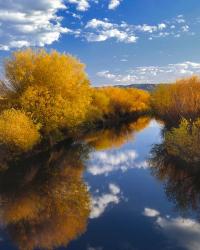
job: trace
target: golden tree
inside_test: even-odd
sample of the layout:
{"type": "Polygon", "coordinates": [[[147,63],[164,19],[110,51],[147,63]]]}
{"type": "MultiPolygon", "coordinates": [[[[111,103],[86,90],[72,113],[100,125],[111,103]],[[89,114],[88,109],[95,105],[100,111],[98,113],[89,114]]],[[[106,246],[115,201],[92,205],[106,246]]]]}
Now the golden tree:
{"type": "Polygon", "coordinates": [[[36,126],[28,116],[22,112],[23,111],[12,109],[11,109],[3,111],[0,115],[0,140],[1,142],[6,144],[9,146],[13,147],[13,146],[17,148],[25,151],[31,149],[40,139],[40,135],[36,126]]]}
{"type": "Polygon", "coordinates": [[[14,52],[11,58],[6,61],[5,66],[6,76],[10,84],[9,88],[13,89],[14,95],[15,105],[24,110],[36,121],[41,123],[44,132],[49,132],[58,128],[72,128],[77,126],[83,122],[86,118],[91,98],[90,99],[91,93],[89,81],[84,70],[84,65],[80,63],[77,59],[69,55],[59,53],[55,51],[48,53],[44,50],[36,50],[26,49],[28,50],[14,52]]]}
{"type": "Polygon", "coordinates": [[[160,117],[166,120],[171,122],[175,122],[179,121],[183,118],[192,119],[196,119],[200,114],[200,78],[195,76],[193,77],[179,80],[172,84],[163,85],[159,85],[152,94],[151,103],[152,101],[152,107],[156,114],[160,117]]]}
{"type": "Polygon", "coordinates": [[[171,155],[179,157],[179,158],[192,163],[196,162],[200,162],[200,119],[194,122],[188,121],[186,119],[182,120],[178,128],[173,128],[169,131],[165,133],[165,139],[164,144],[168,153],[171,155]]]}

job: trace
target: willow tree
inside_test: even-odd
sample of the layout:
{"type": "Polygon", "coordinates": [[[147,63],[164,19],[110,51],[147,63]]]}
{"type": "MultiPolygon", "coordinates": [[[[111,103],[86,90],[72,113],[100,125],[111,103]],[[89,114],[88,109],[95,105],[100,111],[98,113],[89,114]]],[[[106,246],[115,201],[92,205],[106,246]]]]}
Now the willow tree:
{"type": "Polygon", "coordinates": [[[76,59],[70,55],[65,54],[61,54],[55,51],[48,53],[44,50],[34,50],[28,49],[26,50],[14,52],[11,58],[7,59],[5,63],[5,71],[9,86],[9,90],[12,90],[12,100],[14,106],[24,110],[26,113],[30,114],[34,121],[41,124],[44,132],[50,132],[55,129],[76,127],[84,121],[86,117],[91,98],[90,84],[86,73],[85,72],[85,66],[76,59]]]}

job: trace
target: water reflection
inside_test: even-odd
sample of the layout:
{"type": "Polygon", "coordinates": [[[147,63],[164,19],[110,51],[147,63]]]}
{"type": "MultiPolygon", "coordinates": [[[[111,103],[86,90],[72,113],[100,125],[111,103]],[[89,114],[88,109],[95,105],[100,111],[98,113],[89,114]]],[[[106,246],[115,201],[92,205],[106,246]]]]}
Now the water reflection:
{"type": "Polygon", "coordinates": [[[118,204],[120,201],[121,192],[120,188],[116,185],[112,183],[110,183],[109,186],[109,192],[105,194],[99,195],[94,195],[91,199],[91,209],[90,218],[92,219],[100,217],[104,212],[109,205],[110,204],[118,204]]]}
{"type": "MultiPolygon", "coordinates": [[[[136,121],[114,128],[95,131],[80,138],[78,142],[62,143],[48,151],[17,159],[6,159],[5,155],[0,158],[0,212],[0,223],[18,249],[26,250],[41,249],[54,249],[59,248],[73,250],[81,249],[86,250],[100,249],[105,250],[126,250],[130,249],[149,250],[172,249],[181,250],[185,249],[194,250],[198,249],[200,233],[200,224],[192,212],[194,210],[199,212],[200,204],[200,187],[199,180],[200,176],[199,163],[185,160],[166,149],[166,129],[160,131],[162,126],[146,117],[142,117],[136,121]],[[172,204],[176,204],[177,210],[172,209],[172,204]],[[159,143],[160,143],[152,147],[152,143],[159,143]],[[162,142],[160,135],[162,131],[162,142]],[[159,185],[156,180],[160,180],[159,185]],[[163,192],[163,183],[165,192],[163,192]],[[146,240],[143,240],[145,234],[146,240]]],[[[14,247],[3,245],[3,249],[9,250],[14,247]]]]}
{"type": "Polygon", "coordinates": [[[89,195],[86,184],[83,181],[82,176],[84,168],[83,164],[88,154],[87,146],[81,145],[73,145],[69,148],[59,147],[50,152],[48,152],[32,159],[26,159],[11,163],[8,170],[0,173],[0,200],[1,222],[7,229],[11,238],[19,248],[29,250],[37,248],[46,249],[52,249],[64,245],[66,246],[70,241],[76,238],[86,230],[87,222],[89,215],[89,195]]]}
{"type": "MultiPolygon", "coordinates": [[[[36,155],[19,157],[21,159],[13,158],[9,155],[2,154],[0,161],[1,168],[0,175],[0,222],[7,232],[14,243],[18,248],[23,250],[42,249],[52,249],[67,245],[86,231],[88,218],[94,219],[99,217],[105,210],[110,203],[118,204],[121,196],[121,189],[115,184],[110,182],[107,194],[89,194],[89,186],[83,181],[83,175],[85,168],[89,161],[88,158],[91,157],[91,151],[106,149],[117,148],[132,138],[136,132],[148,125],[149,117],[139,118],[136,122],[128,123],[115,129],[108,129],[94,132],[88,135],[79,143],[63,143],[46,152],[37,153],[36,155]]],[[[135,158],[134,152],[127,153],[129,157],[135,158]]],[[[125,156],[119,155],[121,159],[125,156]]]]}
{"type": "Polygon", "coordinates": [[[136,120],[135,121],[124,124],[122,124],[118,126],[113,128],[109,128],[102,130],[98,131],[94,131],[91,133],[86,135],[84,139],[86,142],[96,150],[99,151],[111,149],[117,149],[121,147],[124,144],[131,140],[133,140],[136,133],[142,130],[148,126],[151,120],[149,117],[141,117],[136,120]]]}
{"type": "MultiPolygon", "coordinates": [[[[180,158],[180,154],[177,156],[169,154],[169,152],[166,148],[166,141],[164,140],[161,144],[155,145],[152,150],[152,153],[150,161],[150,165],[154,176],[161,181],[165,183],[165,191],[169,200],[174,202],[173,203],[177,206],[175,207],[185,213],[191,209],[196,210],[199,212],[200,208],[200,181],[199,183],[200,175],[200,163],[196,162],[189,161],[185,161],[185,157],[180,158]]],[[[191,159],[194,157],[191,153],[191,159]]],[[[175,148],[175,142],[174,145],[175,148]]]]}
{"type": "Polygon", "coordinates": [[[131,123],[125,124],[118,128],[108,129],[91,134],[86,137],[86,140],[95,150],[90,156],[89,160],[87,164],[87,169],[90,174],[95,175],[107,175],[114,171],[120,170],[124,172],[132,168],[148,168],[146,161],[137,161],[138,157],[138,154],[135,149],[131,148],[123,149],[123,145],[129,141],[133,142],[136,134],[140,131],[146,128],[150,123],[150,117],[142,117],[137,120],[131,123]]]}
{"type": "Polygon", "coordinates": [[[200,224],[197,220],[193,219],[185,218],[179,216],[174,218],[168,215],[163,215],[158,211],[154,209],[146,208],[144,210],[144,216],[153,218],[155,224],[167,238],[177,243],[177,245],[182,247],[182,249],[192,250],[196,250],[199,249],[200,241],[200,224]]]}

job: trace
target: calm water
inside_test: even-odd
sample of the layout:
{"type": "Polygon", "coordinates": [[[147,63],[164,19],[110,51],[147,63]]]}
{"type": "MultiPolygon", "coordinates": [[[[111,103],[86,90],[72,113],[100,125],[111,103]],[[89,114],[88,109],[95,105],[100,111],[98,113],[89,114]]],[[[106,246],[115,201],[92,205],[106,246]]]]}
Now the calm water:
{"type": "Polygon", "coordinates": [[[32,158],[10,163],[10,167],[0,175],[0,203],[1,228],[0,249],[4,250],[19,249],[51,249],[84,250],[159,250],[163,249],[190,250],[200,250],[200,227],[198,206],[200,190],[198,171],[194,174],[172,164],[166,165],[167,159],[163,159],[165,153],[152,151],[156,144],[162,144],[162,125],[153,120],[149,121],[147,117],[116,130],[106,130],[88,135],[79,142],[73,143],[70,147],[65,145],[59,146],[51,152],[47,152],[32,158]]]}

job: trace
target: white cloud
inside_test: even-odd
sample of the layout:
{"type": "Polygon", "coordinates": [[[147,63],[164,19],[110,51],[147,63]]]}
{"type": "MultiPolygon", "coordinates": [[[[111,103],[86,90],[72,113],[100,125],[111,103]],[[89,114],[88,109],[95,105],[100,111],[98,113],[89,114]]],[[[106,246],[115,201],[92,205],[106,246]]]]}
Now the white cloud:
{"type": "Polygon", "coordinates": [[[120,188],[116,185],[111,183],[110,185],[109,183],[109,193],[101,195],[102,196],[96,196],[92,197],[91,204],[91,209],[90,218],[92,219],[100,217],[105,211],[107,207],[111,204],[118,204],[120,201],[120,188]]]}
{"type": "Polygon", "coordinates": [[[185,20],[183,15],[178,15],[175,19],[174,21],[180,24],[184,23],[187,21],[185,20]]]}
{"type": "MultiPolygon", "coordinates": [[[[49,45],[58,40],[63,33],[72,35],[76,38],[81,38],[89,42],[101,42],[109,40],[113,40],[118,42],[130,44],[136,43],[138,39],[142,37],[151,40],[158,38],[162,38],[170,36],[177,38],[184,34],[195,34],[190,32],[191,28],[182,15],[180,15],[169,21],[164,21],[154,25],[146,24],[136,25],[127,23],[123,21],[119,23],[114,23],[105,18],[101,20],[95,18],[90,20],[86,23],[80,22],[80,25],[75,29],[69,27],[74,26],[74,22],[68,24],[69,28],[62,26],[62,13],[61,11],[58,17],[58,10],[66,10],[65,13],[72,16],[77,19],[83,19],[79,14],[70,11],[70,5],[75,5],[76,11],[86,11],[91,7],[92,3],[98,4],[101,1],[94,0],[40,0],[36,1],[32,0],[28,1],[23,0],[9,1],[0,1],[0,50],[8,50],[14,48],[19,48],[31,46],[41,46],[49,45]]],[[[109,8],[114,9],[120,4],[121,0],[111,0],[109,3],[109,8]]]]}
{"type": "Polygon", "coordinates": [[[119,42],[128,43],[136,43],[138,39],[142,37],[151,40],[158,38],[163,38],[171,36],[171,37],[178,38],[184,35],[188,34],[192,35],[193,34],[190,30],[190,27],[183,18],[183,16],[179,16],[173,19],[166,21],[153,25],[147,24],[143,24],[139,25],[129,24],[123,21],[120,23],[111,23],[108,19],[104,19],[100,20],[95,18],[90,20],[85,26],[85,30],[79,35],[84,38],[89,42],[100,42],[105,41],[110,39],[114,39],[119,42]]]}
{"type": "Polygon", "coordinates": [[[95,175],[103,175],[101,174],[107,175],[112,172],[114,171],[118,171],[119,170],[124,172],[128,170],[133,168],[144,169],[148,168],[148,163],[145,161],[139,162],[141,161],[135,161],[138,156],[135,150],[125,150],[121,151],[117,150],[110,150],[108,151],[104,151],[92,153],[88,162],[88,166],[87,170],[90,174],[95,175]]]}
{"type": "Polygon", "coordinates": [[[120,25],[109,22],[108,19],[101,20],[95,19],[89,20],[85,27],[86,30],[85,37],[88,42],[96,42],[105,41],[109,39],[115,39],[119,42],[130,43],[134,43],[137,41],[137,37],[135,36],[134,32],[130,30],[126,27],[124,25],[120,25]]]}
{"type": "Polygon", "coordinates": [[[159,211],[158,211],[154,209],[149,208],[145,208],[143,214],[148,217],[155,217],[160,215],[159,211]]]}
{"type": "Polygon", "coordinates": [[[70,29],[61,26],[61,22],[62,18],[57,15],[58,10],[66,8],[62,0],[40,0],[36,1],[30,0],[31,1],[21,0],[17,0],[13,1],[0,1],[0,50],[8,50],[12,48],[18,48],[30,46],[44,46],[52,43],[55,41],[57,41],[62,33],[70,33],[70,29]]]}
{"type": "Polygon", "coordinates": [[[200,75],[200,63],[187,61],[186,62],[174,64],[169,64],[165,66],[145,66],[137,67],[133,69],[127,70],[124,74],[116,73],[111,72],[108,70],[101,71],[97,73],[97,76],[107,79],[117,84],[124,84],[145,83],[163,83],[175,81],[177,78],[181,78],[191,76],[194,74],[200,75]]]}
{"type": "Polygon", "coordinates": [[[108,8],[108,9],[113,10],[115,9],[120,5],[121,1],[122,0],[110,0],[110,2],[108,8]]]}
{"type": "Polygon", "coordinates": [[[90,7],[89,0],[67,0],[68,3],[75,4],[78,11],[87,11],[90,7]]]}
{"type": "Polygon", "coordinates": [[[120,188],[114,184],[111,183],[109,186],[109,188],[111,192],[111,193],[116,195],[120,193],[120,188]]]}

